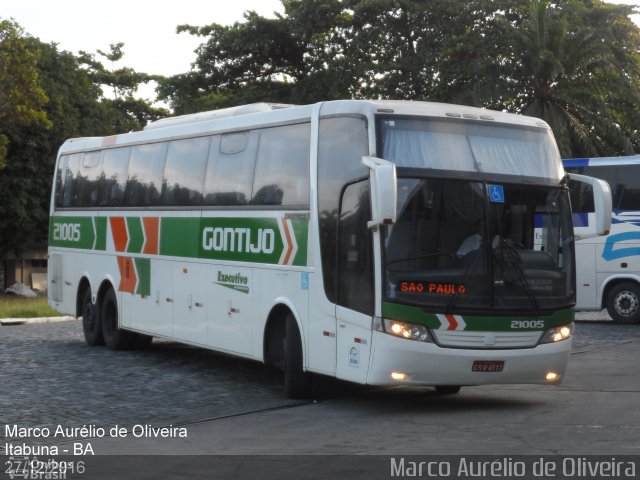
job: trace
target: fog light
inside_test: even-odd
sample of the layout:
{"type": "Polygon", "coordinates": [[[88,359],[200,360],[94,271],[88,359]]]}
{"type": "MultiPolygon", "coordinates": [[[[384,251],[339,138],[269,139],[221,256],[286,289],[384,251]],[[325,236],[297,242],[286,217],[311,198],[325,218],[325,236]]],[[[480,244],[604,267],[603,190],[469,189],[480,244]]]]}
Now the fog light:
{"type": "Polygon", "coordinates": [[[397,372],[392,372],[391,374],[391,378],[394,380],[399,381],[403,381],[407,379],[407,375],[403,373],[397,372]]]}
{"type": "Polygon", "coordinates": [[[554,372],[548,372],[546,375],[546,380],[549,381],[554,381],[558,380],[560,376],[558,373],[554,372]]]}

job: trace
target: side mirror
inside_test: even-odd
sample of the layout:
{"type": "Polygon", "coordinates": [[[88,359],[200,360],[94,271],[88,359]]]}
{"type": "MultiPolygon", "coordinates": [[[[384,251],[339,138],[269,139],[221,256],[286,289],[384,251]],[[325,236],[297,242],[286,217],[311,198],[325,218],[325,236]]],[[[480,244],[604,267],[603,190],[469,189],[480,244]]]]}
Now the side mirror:
{"type": "Polygon", "coordinates": [[[569,177],[571,181],[578,182],[589,185],[593,196],[593,202],[595,213],[594,231],[590,231],[587,233],[574,235],[577,240],[599,236],[608,235],[611,227],[612,204],[611,191],[609,185],[606,181],[588,176],[570,173],[569,177]]]}
{"type": "Polygon", "coordinates": [[[384,224],[394,224],[396,220],[397,186],[396,173],[396,167],[394,163],[376,157],[364,156],[361,162],[370,169],[370,182],[372,214],[372,219],[368,224],[369,228],[375,227],[384,224]]]}

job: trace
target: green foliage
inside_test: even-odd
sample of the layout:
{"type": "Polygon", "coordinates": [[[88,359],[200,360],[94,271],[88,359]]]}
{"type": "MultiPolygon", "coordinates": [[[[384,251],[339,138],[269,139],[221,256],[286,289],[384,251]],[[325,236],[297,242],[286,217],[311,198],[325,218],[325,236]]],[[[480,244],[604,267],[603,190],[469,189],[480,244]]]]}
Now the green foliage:
{"type": "Polygon", "coordinates": [[[114,69],[113,65],[124,57],[124,43],[120,42],[116,44],[111,44],[109,53],[98,49],[98,54],[111,62],[112,66],[110,71],[91,54],[82,51],[80,55],[81,62],[85,65],[94,84],[103,86],[113,92],[113,99],[101,98],[102,102],[109,113],[110,133],[119,133],[141,129],[150,121],[156,120],[170,114],[166,109],[154,107],[150,101],[136,98],[135,93],[139,86],[154,81],[159,81],[164,77],[138,72],[128,67],[114,69]]]}
{"type": "Polygon", "coordinates": [[[45,127],[52,126],[42,107],[47,102],[47,97],[39,83],[38,72],[36,68],[37,56],[27,48],[28,39],[20,27],[14,22],[10,20],[0,20],[0,169],[4,163],[6,157],[9,140],[7,130],[11,125],[24,126],[39,124],[45,127]]]}
{"type": "Polygon", "coordinates": [[[515,112],[543,118],[552,126],[563,156],[628,154],[640,150],[639,120],[640,110],[640,30],[628,19],[634,7],[607,4],[600,0],[472,0],[458,3],[444,0],[283,0],[284,14],[270,20],[248,11],[244,21],[228,26],[213,24],[202,27],[183,25],[177,30],[204,38],[192,71],[160,81],[159,94],[180,114],[259,101],[302,103],[341,98],[389,98],[452,102],[515,112]]]}
{"type": "MultiPolygon", "coordinates": [[[[153,107],[150,103],[133,97],[138,79],[148,80],[155,77],[138,74],[127,68],[109,72],[92,56],[85,54],[77,56],[65,51],[59,51],[54,44],[45,44],[32,37],[20,37],[20,55],[29,60],[33,79],[41,101],[39,113],[29,121],[16,121],[0,123],[0,152],[6,152],[6,165],[0,172],[0,258],[19,255],[32,245],[46,245],[49,207],[56,154],[61,144],[69,138],[113,134],[141,128],[147,121],[166,114],[166,110],[153,107]],[[105,99],[102,92],[103,83],[114,89],[119,96],[114,99],[105,99]]],[[[112,47],[113,61],[122,57],[122,43],[112,47]]],[[[0,83],[0,92],[6,92],[4,85],[0,83]]]]}

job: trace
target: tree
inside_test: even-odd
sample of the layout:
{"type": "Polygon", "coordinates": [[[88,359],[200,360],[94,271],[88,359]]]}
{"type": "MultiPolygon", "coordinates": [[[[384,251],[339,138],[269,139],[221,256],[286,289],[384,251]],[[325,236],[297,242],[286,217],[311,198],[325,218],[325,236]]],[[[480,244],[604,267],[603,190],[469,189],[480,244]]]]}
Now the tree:
{"type": "Polygon", "coordinates": [[[111,62],[111,70],[107,69],[100,60],[96,60],[94,55],[82,51],[80,56],[81,60],[86,66],[94,83],[98,85],[103,85],[113,92],[113,99],[102,96],[101,100],[109,112],[111,127],[109,133],[120,133],[142,129],[149,122],[166,116],[170,113],[165,109],[156,107],[148,100],[137,98],[135,94],[139,86],[154,81],[159,81],[164,77],[138,72],[128,67],[114,68],[115,63],[122,59],[124,55],[124,43],[111,44],[109,53],[98,49],[98,54],[111,62]]]}
{"type": "Polygon", "coordinates": [[[28,50],[27,45],[28,40],[19,25],[10,20],[0,20],[0,169],[3,165],[6,157],[9,140],[6,132],[9,125],[27,126],[33,124],[37,124],[47,127],[51,125],[43,108],[47,100],[47,96],[40,85],[36,65],[37,59],[36,55],[28,50]]]}
{"type": "Polygon", "coordinates": [[[350,81],[349,68],[339,30],[348,26],[350,19],[339,0],[308,1],[304,0],[283,0],[286,13],[270,20],[250,11],[245,14],[245,20],[228,27],[216,24],[199,27],[188,25],[180,25],[177,30],[208,39],[198,48],[198,56],[191,72],[160,81],[159,98],[170,102],[177,114],[259,101],[295,103],[335,98],[345,98],[349,93],[350,81]]]}
{"type": "Polygon", "coordinates": [[[27,53],[36,59],[34,66],[48,101],[43,107],[43,112],[50,123],[14,124],[7,126],[6,132],[10,140],[5,168],[0,173],[0,259],[9,256],[19,256],[26,249],[33,245],[46,245],[50,193],[56,155],[58,148],[67,138],[105,134],[110,131],[108,110],[100,101],[101,92],[99,86],[95,85],[85,69],[81,66],[78,58],[68,52],[60,52],[54,44],[45,44],[34,38],[26,38],[24,45],[27,53]]]}
{"type": "Polygon", "coordinates": [[[228,27],[214,24],[203,27],[181,26],[177,30],[204,37],[193,70],[160,82],[159,97],[169,101],[178,114],[259,101],[302,103],[338,98],[393,98],[453,102],[527,114],[545,119],[552,126],[563,156],[621,154],[640,151],[640,135],[637,127],[640,113],[640,30],[628,19],[633,7],[606,4],[601,0],[471,0],[467,2],[403,0],[283,0],[285,13],[269,20],[252,12],[245,13],[245,21],[228,27]]]}
{"type": "Polygon", "coordinates": [[[537,0],[530,3],[530,10],[519,28],[512,28],[512,56],[505,56],[505,68],[501,72],[509,86],[500,103],[508,110],[544,119],[553,128],[562,156],[624,155],[633,153],[640,119],[640,38],[638,30],[629,19],[630,7],[604,4],[600,1],[565,1],[553,3],[546,0],[537,0]]]}

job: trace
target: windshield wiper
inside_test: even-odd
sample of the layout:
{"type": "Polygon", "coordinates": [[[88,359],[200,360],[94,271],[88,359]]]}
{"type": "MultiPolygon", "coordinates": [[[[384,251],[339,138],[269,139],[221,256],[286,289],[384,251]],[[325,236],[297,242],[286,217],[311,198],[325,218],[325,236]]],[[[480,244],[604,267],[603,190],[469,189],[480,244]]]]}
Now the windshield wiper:
{"type": "MultiPolygon", "coordinates": [[[[525,292],[530,303],[536,312],[540,311],[540,307],[536,297],[531,288],[525,276],[522,268],[520,264],[521,260],[520,256],[517,250],[513,245],[508,245],[500,236],[499,243],[499,251],[501,255],[503,275],[507,281],[507,266],[510,266],[520,284],[524,287],[525,292]]],[[[499,285],[496,284],[497,280],[494,279],[494,288],[499,285]]]]}

